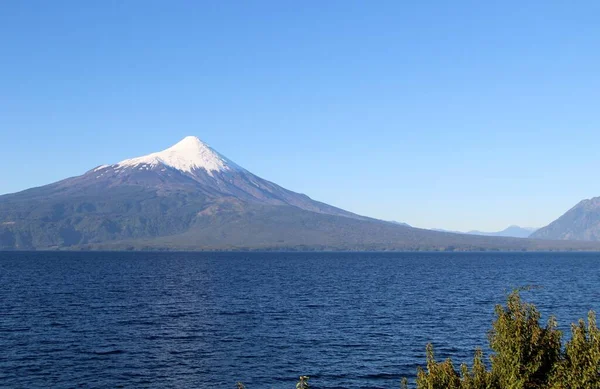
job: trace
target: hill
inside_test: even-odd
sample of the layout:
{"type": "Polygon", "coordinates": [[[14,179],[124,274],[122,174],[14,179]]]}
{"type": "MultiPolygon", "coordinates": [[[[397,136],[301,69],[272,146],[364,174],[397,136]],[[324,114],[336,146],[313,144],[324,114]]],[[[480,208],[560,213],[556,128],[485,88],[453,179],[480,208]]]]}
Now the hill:
{"type": "Polygon", "coordinates": [[[532,238],[539,239],[569,240],[590,241],[600,241],[600,197],[587,199],[580,202],[546,227],[541,228],[531,235],[532,238]]]}

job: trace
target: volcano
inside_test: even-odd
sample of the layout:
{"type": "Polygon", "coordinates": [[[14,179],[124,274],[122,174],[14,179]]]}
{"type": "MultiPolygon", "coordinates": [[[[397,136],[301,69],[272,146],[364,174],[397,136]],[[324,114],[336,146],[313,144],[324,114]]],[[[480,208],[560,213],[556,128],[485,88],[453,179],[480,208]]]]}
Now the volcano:
{"type": "Polygon", "coordinates": [[[196,137],[190,136],[162,151],[108,165],[98,166],[79,176],[17,193],[0,196],[0,250],[45,250],[57,249],[156,250],[482,250],[597,249],[600,244],[555,242],[463,235],[419,229],[362,216],[312,199],[306,195],[291,191],[255,175],[219,153],[196,137]]]}

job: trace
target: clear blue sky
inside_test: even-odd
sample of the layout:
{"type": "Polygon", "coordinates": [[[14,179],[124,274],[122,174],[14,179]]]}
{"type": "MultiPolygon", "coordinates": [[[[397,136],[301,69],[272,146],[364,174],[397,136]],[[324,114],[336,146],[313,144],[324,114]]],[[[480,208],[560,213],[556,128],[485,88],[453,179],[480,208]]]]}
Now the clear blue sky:
{"type": "Polygon", "coordinates": [[[164,149],[187,135],[196,135],[248,170],[290,189],[364,215],[403,221],[419,227],[496,230],[511,224],[538,226],[547,224],[582,199],[600,195],[600,30],[599,1],[303,1],[36,1],[0,1],[0,193],[13,192],[82,173],[92,167],[164,149]]]}

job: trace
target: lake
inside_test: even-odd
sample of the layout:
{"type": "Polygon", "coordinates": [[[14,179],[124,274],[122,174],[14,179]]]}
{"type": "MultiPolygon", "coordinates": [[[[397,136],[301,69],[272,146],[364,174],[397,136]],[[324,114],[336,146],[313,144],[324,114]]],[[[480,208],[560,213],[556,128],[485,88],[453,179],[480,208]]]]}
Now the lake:
{"type": "Polygon", "coordinates": [[[523,293],[524,298],[537,304],[545,320],[550,313],[556,315],[563,330],[591,309],[600,310],[600,254],[571,253],[206,253],[0,252],[0,386],[14,388],[124,387],[129,388],[234,388],[237,380],[245,383],[247,388],[294,388],[298,375],[308,375],[313,388],[398,388],[401,376],[414,377],[417,366],[425,364],[425,345],[432,341],[439,359],[451,356],[456,364],[471,361],[475,346],[487,347],[487,334],[494,316],[494,304],[504,303],[507,292],[518,286],[535,285],[541,288],[523,293]]]}

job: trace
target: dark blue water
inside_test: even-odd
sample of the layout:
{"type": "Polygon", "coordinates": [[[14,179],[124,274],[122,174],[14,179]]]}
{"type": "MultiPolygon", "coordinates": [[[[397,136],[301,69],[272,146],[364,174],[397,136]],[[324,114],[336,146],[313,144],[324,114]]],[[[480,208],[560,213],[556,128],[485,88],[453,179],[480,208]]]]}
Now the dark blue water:
{"type": "Polygon", "coordinates": [[[507,291],[516,286],[537,285],[543,287],[523,295],[541,309],[545,316],[555,314],[563,328],[592,309],[600,309],[600,255],[594,254],[397,254],[167,253],[0,253],[0,386],[12,388],[68,388],[72,387],[233,388],[239,379],[250,388],[293,388],[298,375],[309,375],[314,388],[396,388],[402,376],[414,377],[416,366],[424,364],[425,343],[434,342],[439,358],[450,356],[457,362],[470,362],[474,347],[487,345],[486,334],[493,319],[493,305],[503,302],[507,291]]]}

